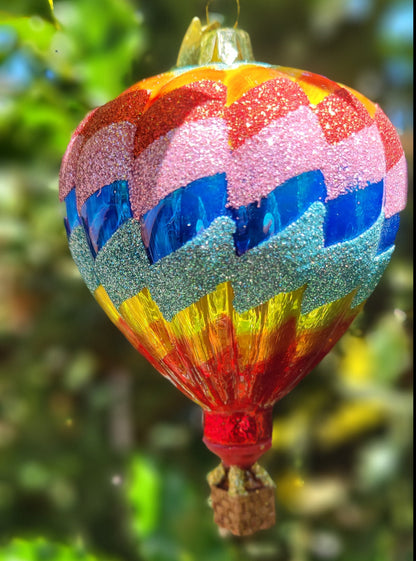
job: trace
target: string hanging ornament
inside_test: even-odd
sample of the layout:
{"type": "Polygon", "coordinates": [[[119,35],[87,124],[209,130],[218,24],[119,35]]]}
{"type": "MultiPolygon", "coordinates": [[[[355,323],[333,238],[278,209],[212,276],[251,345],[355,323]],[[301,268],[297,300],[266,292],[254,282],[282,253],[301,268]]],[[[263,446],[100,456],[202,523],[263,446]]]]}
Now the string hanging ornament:
{"type": "Polygon", "coordinates": [[[185,35],[174,69],[136,83],[112,101],[91,111],[74,132],[62,162],[60,173],[60,197],[68,209],[65,222],[71,254],[95,299],[130,342],[160,373],[203,409],[203,441],[222,461],[208,476],[215,523],[237,535],[248,535],[275,524],[274,482],[257,461],[271,446],[273,405],[290,391],[320,362],[351,324],[378,283],[392,255],[401,212],[405,206],[407,185],[405,156],[397,132],[381,108],[351,88],[311,72],[254,61],[249,35],[238,27],[224,28],[207,16],[206,26],[194,17],[185,35]]]}

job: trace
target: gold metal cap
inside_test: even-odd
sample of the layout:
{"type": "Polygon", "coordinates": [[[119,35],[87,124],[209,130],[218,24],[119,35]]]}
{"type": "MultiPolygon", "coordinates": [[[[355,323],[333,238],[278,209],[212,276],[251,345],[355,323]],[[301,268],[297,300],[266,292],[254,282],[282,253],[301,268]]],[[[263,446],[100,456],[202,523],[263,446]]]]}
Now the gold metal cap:
{"type": "Polygon", "coordinates": [[[179,67],[199,65],[206,65],[212,63],[223,63],[229,65],[239,61],[254,61],[250,37],[246,31],[236,28],[221,28],[219,22],[215,21],[203,27],[199,18],[195,17],[188,28],[181,45],[178,56],[176,66],[179,67]]]}

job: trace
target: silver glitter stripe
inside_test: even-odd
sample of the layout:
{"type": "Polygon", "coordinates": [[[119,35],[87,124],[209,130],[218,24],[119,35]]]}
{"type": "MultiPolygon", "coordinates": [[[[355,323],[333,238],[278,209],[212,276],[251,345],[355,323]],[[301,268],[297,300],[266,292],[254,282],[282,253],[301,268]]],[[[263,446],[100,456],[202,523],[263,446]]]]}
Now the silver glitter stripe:
{"type": "Polygon", "coordinates": [[[84,228],[81,226],[77,226],[71,233],[70,238],[68,243],[71,254],[80,272],[82,277],[88,288],[93,294],[100,284],[95,273],[94,261],[86,236],[84,228]]]}
{"type": "MultiPolygon", "coordinates": [[[[309,258],[304,267],[307,271],[307,277],[311,279],[305,292],[302,304],[302,313],[307,313],[322,305],[340,299],[365,283],[367,290],[373,291],[378,281],[378,263],[376,256],[385,215],[381,214],[376,222],[366,231],[354,239],[326,247],[321,246],[320,250],[309,258]]],[[[354,302],[358,304],[365,300],[356,297],[354,302]]]]}
{"type": "Polygon", "coordinates": [[[379,282],[390,260],[396,246],[393,246],[381,254],[377,255],[373,262],[373,266],[372,275],[367,277],[367,280],[363,282],[356,295],[352,303],[353,307],[359,304],[367,299],[372,293],[379,282]]]}
{"type": "Polygon", "coordinates": [[[171,319],[178,311],[187,307],[208,293],[214,291],[218,284],[228,279],[226,266],[218,270],[218,259],[236,259],[232,235],[235,229],[235,224],[231,219],[222,217],[215,220],[211,226],[175,252],[167,256],[153,265],[150,264],[142,241],[139,222],[134,219],[128,221],[120,227],[98,254],[96,258],[96,274],[116,307],[120,306],[122,302],[140,292],[144,287],[148,287],[153,298],[158,304],[163,314],[171,319]]]}
{"type": "Polygon", "coordinates": [[[282,292],[290,292],[299,288],[310,280],[309,271],[302,266],[315,255],[323,245],[324,235],[323,228],[326,209],[322,203],[314,203],[299,219],[291,224],[282,231],[248,251],[239,258],[234,253],[233,274],[232,282],[235,294],[234,307],[240,313],[267,301],[274,296],[282,292]]]}
{"type": "Polygon", "coordinates": [[[170,321],[177,312],[189,306],[205,295],[214,291],[219,284],[232,279],[232,274],[238,266],[238,259],[235,253],[235,248],[232,235],[236,227],[234,221],[226,217],[218,217],[209,227],[176,251],[170,254],[150,267],[149,290],[165,318],[170,321]]]}
{"type": "Polygon", "coordinates": [[[284,230],[237,258],[232,235],[235,230],[235,223],[227,217],[219,217],[206,229],[175,252],[150,265],[142,242],[139,222],[133,219],[122,225],[99,253],[96,259],[96,273],[116,307],[147,287],[166,319],[170,321],[174,315],[214,290],[219,284],[228,280],[232,283],[235,295],[234,307],[240,313],[266,301],[278,293],[292,291],[308,283],[302,306],[302,313],[307,313],[322,305],[336,300],[359,288],[353,305],[364,301],[374,289],[391,255],[392,249],[376,257],[384,217],[382,213],[377,221],[369,230],[352,240],[325,247],[323,227],[326,207],[321,203],[314,203],[299,219],[284,230]]]}
{"type": "Polygon", "coordinates": [[[148,285],[150,264],[142,241],[139,223],[134,219],[130,219],[120,226],[110,239],[99,252],[95,260],[95,268],[97,277],[107,292],[114,305],[118,308],[123,301],[135,295],[148,285]]]}

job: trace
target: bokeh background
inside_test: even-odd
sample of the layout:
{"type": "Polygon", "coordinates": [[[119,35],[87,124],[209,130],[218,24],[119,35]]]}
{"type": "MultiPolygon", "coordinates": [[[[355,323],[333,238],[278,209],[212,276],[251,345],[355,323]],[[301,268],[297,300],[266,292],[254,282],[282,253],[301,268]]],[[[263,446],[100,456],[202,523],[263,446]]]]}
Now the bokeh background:
{"type": "MultiPolygon", "coordinates": [[[[413,58],[412,2],[405,0],[241,0],[240,26],[250,33],[257,60],[307,69],[352,86],[380,104],[400,133],[409,164],[409,203],[402,215],[396,250],[382,281],[354,325],[316,370],[276,406],[273,446],[262,461],[277,483],[278,521],[274,528],[244,539],[221,535],[212,520],[205,474],[218,463],[201,442],[201,412],[150,367],[113,326],[86,289],[69,255],[63,223],[64,209],[58,201],[58,176],[60,161],[73,130],[89,109],[107,102],[137,80],[173,67],[182,37],[193,16],[206,17],[203,0],[0,0],[0,561],[323,561],[411,561],[412,555],[412,276],[413,58]]],[[[233,0],[217,0],[209,8],[224,15],[224,24],[233,25],[236,11],[233,0]]]]}

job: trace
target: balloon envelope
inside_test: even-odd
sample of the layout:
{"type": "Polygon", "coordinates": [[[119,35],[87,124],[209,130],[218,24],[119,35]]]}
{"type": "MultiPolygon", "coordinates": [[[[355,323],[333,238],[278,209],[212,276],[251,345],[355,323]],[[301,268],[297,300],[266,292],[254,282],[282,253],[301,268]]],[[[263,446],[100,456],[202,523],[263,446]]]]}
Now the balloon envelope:
{"type": "Polygon", "coordinates": [[[401,211],[406,201],[406,163],[397,132],[380,108],[352,89],[307,72],[262,64],[240,64],[182,68],[139,82],[114,100],[91,112],[75,131],[62,162],[59,192],[67,207],[66,225],[71,252],[88,286],[104,310],[140,353],[161,373],[205,410],[205,443],[228,463],[250,465],[270,445],[272,405],[291,390],[325,355],[350,325],[378,282],[392,254],[401,211]]]}

